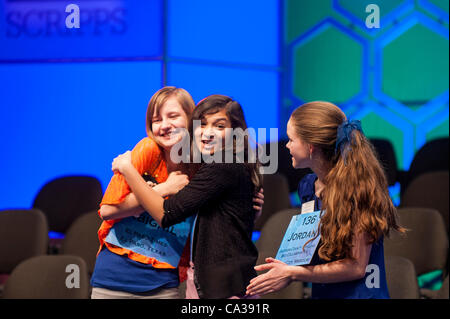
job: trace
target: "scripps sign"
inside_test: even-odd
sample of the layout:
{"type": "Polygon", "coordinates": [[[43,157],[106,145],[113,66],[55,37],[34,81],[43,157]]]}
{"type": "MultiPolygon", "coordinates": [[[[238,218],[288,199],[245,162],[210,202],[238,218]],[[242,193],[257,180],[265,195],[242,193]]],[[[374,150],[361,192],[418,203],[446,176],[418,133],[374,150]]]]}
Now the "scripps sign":
{"type": "Polygon", "coordinates": [[[121,1],[83,1],[76,5],[80,8],[79,13],[80,24],[84,27],[77,30],[72,30],[66,27],[66,19],[69,14],[65,11],[68,3],[64,1],[35,1],[31,2],[15,1],[9,1],[6,7],[5,18],[6,25],[5,32],[5,36],[9,38],[16,38],[59,37],[80,37],[92,35],[99,36],[107,34],[124,34],[127,30],[127,13],[121,1]]]}
{"type": "Polygon", "coordinates": [[[33,0],[1,0],[2,4],[0,8],[1,19],[0,38],[2,49],[0,53],[0,60],[43,59],[99,58],[139,56],[144,57],[161,55],[162,23],[162,0],[154,0],[138,2],[119,0],[33,0]],[[68,19],[79,23],[79,27],[68,27],[68,19]],[[78,11],[68,9],[72,5],[78,11]],[[146,40],[144,45],[142,39],[146,40]]]}

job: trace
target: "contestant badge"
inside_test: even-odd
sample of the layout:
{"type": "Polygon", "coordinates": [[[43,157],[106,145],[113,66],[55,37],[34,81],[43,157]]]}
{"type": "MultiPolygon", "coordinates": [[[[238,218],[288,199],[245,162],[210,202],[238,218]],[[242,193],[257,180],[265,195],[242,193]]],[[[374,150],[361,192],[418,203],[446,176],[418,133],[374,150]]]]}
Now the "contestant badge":
{"type": "Polygon", "coordinates": [[[318,234],[318,229],[321,213],[321,211],[316,211],[309,213],[304,213],[293,216],[283,238],[282,242],[276,256],[277,259],[289,265],[306,265],[310,263],[320,239],[320,234],[318,234]]]}
{"type": "Polygon", "coordinates": [[[185,221],[167,228],[161,228],[153,218],[147,212],[143,212],[139,217],[131,217],[125,218],[114,224],[107,236],[105,241],[109,243],[132,251],[139,254],[156,259],[161,262],[165,262],[175,267],[177,267],[191,229],[194,216],[189,217],[185,221]]]}

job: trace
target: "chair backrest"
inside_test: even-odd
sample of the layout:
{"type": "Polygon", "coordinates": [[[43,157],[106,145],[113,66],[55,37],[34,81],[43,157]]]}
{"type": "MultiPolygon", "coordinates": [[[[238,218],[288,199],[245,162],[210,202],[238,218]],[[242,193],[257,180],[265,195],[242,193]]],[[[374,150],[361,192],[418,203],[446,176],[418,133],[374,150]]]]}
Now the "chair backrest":
{"type": "Polygon", "coordinates": [[[290,208],[292,209],[287,209],[277,212],[271,216],[264,225],[261,230],[260,236],[255,244],[259,251],[263,251],[269,254],[273,257],[275,257],[288,226],[293,216],[300,214],[300,208],[290,208]]]}
{"type": "Polygon", "coordinates": [[[67,176],[54,179],[43,186],[36,196],[33,204],[33,208],[38,208],[42,210],[47,217],[50,230],[62,233],[65,233],[73,221],[80,215],[98,208],[102,198],[102,189],[100,181],[97,178],[89,176],[67,176]]]}
{"type": "Polygon", "coordinates": [[[86,264],[80,257],[64,255],[47,255],[43,256],[33,257],[24,261],[15,268],[6,282],[3,294],[3,298],[8,299],[88,299],[90,290],[86,264]]]}
{"type": "Polygon", "coordinates": [[[61,251],[62,254],[78,256],[85,260],[89,274],[92,275],[95,266],[96,256],[99,246],[99,242],[97,232],[102,222],[102,221],[98,215],[97,211],[92,211],[77,218],[72,224],[68,230],[62,244],[61,251]]]}
{"type": "Polygon", "coordinates": [[[277,173],[275,174],[268,174],[263,176],[264,202],[262,210],[261,216],[256,220],[254,228],[256,230],[261,230],[266,221],[275,213],[280,210],[287,209],[291,207],[289,192],[289,188],[287,180],[285,176],[277,173]]]}
{"type": "Polygon", "coordinates": [[[44,214],[39,209],[26,209],[24,210],[6,210],[0,211],[0,273],[9,274],[18,264],[24,260],[35,256],[47,254],[48,236],[48,228],[47,221],[44,214]]]}
{"type": "Polygon", "coordinates": [[[421,207],[432,208],[438,210],[444,219],[447,231],[449,226],[449,171],[436,171],[422,174],[416,177],[408,186],[401,198],[401,207],[421,207]]]}
{"type": "Polygon", "coordinates": [[[438,170],[449,170],[449,163],[448,165],[449,158],[449,138],[447,137],[445,138],[439,138],[428,142],[419,149],[415,155],[411,163],[409,171],[416,176],[426,172],[438,170]]]}
{"type": "Polygon", "coordinates": [[[374,138],[369,140],[374,147],[378,155],[378,157],[382,165],[385,170],[388,182],[390,186],[395,184],[397,180],[397,161],[396,157],[392,143],[388,140],[384,139],[376,139],[374,138]]]}
{"type": "Polygon", "coordinates": [[[403,236],[396,233],[391,234],[390,238],[386,238],[384,242],[384,250],[386,256],[401,256],[407,258],[413,263],[418,276],[435,270],[443,270],[446,266],[449,243],[448,238],[443,219],[440,213],[434,209],[420,208],[398,208],[399,224],[409,230],[403,236]]]}
{"type": "Polygon", "coordinates": [[[402,184],[402,193],[408,186],[410,182],[418,176],[424,173],[433,171],[444,170],[449,170],[449,138],[447,137],[445,138],[439,138],[428,142],[419,149],[415,155],[411,163],[410,167],[402,184]]]}
{"type": "Polygon", "coordinates": [[[391,300],[392,299],[420,299],[420,294],[416,273],[413,262],[403,257],[397,256],[385,256],[386,279],[391,300]]]}

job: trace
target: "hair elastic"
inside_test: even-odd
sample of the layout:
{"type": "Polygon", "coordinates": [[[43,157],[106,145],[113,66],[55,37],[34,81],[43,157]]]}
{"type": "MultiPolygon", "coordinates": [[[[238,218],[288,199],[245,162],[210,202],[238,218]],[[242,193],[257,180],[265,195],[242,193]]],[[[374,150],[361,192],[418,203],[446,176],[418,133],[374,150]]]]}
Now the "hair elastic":
{"type": "MultiPolygon", "coordinates": [[[[362,123],[358,120],[347,121],[349,120],[345,121],[340,125],[339,126],[337,130],[337,134],[335,150],[336,155],[339,147],[341,151],[341,155],[343,155],[344,148],[348,143],[351,144],[352,134],[352,133],[355,129],[363,134],[361,124],[362,123]]],[[[344,162],[345,160],[345,154],[344,156],[344,162]]]]}

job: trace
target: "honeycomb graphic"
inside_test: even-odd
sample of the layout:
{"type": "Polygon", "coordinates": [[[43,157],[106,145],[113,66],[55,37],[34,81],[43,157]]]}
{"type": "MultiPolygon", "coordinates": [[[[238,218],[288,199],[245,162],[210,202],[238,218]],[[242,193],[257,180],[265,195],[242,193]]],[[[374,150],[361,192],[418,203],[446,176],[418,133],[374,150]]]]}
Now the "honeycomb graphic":
{"type": "Polygon", "coordinates": [[[313,1],[286,0],[284,7],[285,24],[284,28],[285,40],[283,56],[285,88],[283,94],[283,105],[280,116],[280,126],[282,130],[290,114],[299,105],[312,100],[328,100],[340,106],[350,119],[361,119],[365,134],[370,138],[385,138],[392,142],[397,158],[399,169],[408,170],[416,151],[428,141],[449,134],[449,42],[449,5],[447,0],[335,0],[313,1]],[[368,28],[365,22],[367,15],[366,6],[374,3],[380,7],[380,28],[368,28]]]}

